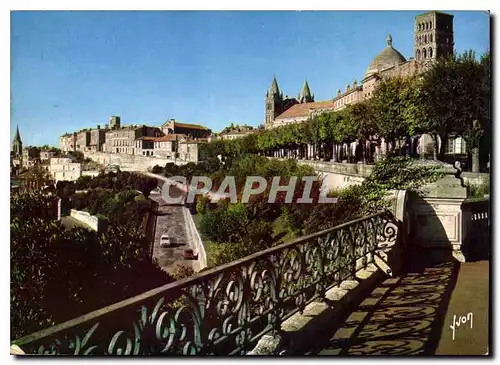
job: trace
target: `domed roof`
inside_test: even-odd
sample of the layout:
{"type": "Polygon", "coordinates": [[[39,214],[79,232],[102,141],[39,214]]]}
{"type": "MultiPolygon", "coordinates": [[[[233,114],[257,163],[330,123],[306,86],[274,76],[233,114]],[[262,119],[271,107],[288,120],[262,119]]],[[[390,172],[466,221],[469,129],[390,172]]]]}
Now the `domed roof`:
{"type": "Polygon", "coordinates": [[[395,66],[406,62],[405,57],[398,51],[392,47],[392,38],[390,33],[387,38],[387,47],[382,50],[373,60],[370,64],[364,76],[366,78],[375,73],[395,66]]]}

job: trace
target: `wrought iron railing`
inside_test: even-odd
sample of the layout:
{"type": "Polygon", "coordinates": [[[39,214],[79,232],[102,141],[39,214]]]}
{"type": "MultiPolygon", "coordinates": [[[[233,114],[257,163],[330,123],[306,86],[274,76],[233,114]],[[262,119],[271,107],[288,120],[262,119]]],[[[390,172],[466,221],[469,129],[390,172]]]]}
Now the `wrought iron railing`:
{"type": "Polygon", "coordinates": [[[476,198],[474,199],[468,199],[463,202],[461,207],[463,224],[462,229],[464,237],[463,243],[461,248],[467,261],[473,261],[486,259],[489,257],[490,247],[490,198],[476,198]]]}
{"type": "Polygon", "coordinates": [[[14,341],[27,354],[124,355],[182,354],[186,355],[205,354],[220,355],[243,354],[252,349],[262,335],[272,332],[279,333],[282,322],[294,314],[304,309],[307,304],[319,298],[324,298],[326,291],[346,280],[354,278],[357,272],[380,259],[379,251],[385,251],[396,242],[398,226],[390,212],[380,212],[257,253],[225,265],[214,268],[149,291],[134,297],[14,341]]]}
{"type": "Polygon", "coordinates": [[[490,198],[475,198],[473,199],[466,199],[462,204],[462,211],[470,214],[471,221],[484,221],[489,222],[489,214],[490,198]]]}

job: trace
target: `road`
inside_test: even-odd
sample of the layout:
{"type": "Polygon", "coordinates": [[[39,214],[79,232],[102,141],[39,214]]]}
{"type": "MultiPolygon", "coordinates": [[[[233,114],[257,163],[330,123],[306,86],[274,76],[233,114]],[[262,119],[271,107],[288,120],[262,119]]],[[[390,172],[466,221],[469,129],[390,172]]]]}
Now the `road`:
{"type": "MultiPolygon", "coordinates": [[[[183,209],[181,205],[175,206],[171,205],[167,205],[163,199],[161,199],[161,194],[151,194],[149,197],[159,203],[158,211],[160,215],[157,216],[155,236],[153,250],[153,258],[155,258],[162,269],[172,274],[177,266],[181,264],[194,269],[193,265],[196,261],[188,260],[184,260],[183,255],[184,250],[188,248],[194,249],[188,237],[183,209]],[[160,238],[163,233],[169,234],[173,247],[164,248],[160,247],[160,238]]],[[[183,193],[178,189],[171,186],[171,196],[175,197],[179,196],[183,193]]],[[[164,184],[160,179],[158,184],[160,187],[164,184]]]]}

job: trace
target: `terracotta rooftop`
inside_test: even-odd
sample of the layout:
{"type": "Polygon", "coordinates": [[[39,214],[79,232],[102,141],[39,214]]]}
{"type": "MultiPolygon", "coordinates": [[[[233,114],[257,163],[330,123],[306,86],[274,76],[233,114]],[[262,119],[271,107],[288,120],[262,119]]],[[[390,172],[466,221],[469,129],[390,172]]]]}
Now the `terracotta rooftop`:
{"type": "Polygon", "coordinates": [[[296,104],[275,118],[277,119],[281,119],[299,117],[305,117],[309,116],[309,110],[334,108],[335,103],[331,100],[326,100],[328,101],[323,101],[306,103],[296,104]]]}
{"type": "Polygon", "coordinates": [[[136,139],[139,140],[154,141],[156,141],[158,137],[148,136],[143,136],[136,139]]]}
{"type": "Polygon", "coordinates": [[[165,126],[171,122],[173,122],[175,127],[185,128],[188,129],[207,130],[209,130],[210,129],[206,127],[201,125],[196,124],[184,123],[173,120],[170,120],[166,122],[161,126],[165,126]]]}
{"type": "Polygon", "coordinates": [[[183,134],[169,134],[164,136],[156,138],[155,137],[155,142],[165,142],[174,141],[177,139],[179,142],[187,137],[183,134]]]}
{"type": "Polygon", "coordinates": [[[209,141],[206,139],[198,139],[196,140],[188,140],[180,142],[183,144],[193,144],[206,143],[209,141]]]}

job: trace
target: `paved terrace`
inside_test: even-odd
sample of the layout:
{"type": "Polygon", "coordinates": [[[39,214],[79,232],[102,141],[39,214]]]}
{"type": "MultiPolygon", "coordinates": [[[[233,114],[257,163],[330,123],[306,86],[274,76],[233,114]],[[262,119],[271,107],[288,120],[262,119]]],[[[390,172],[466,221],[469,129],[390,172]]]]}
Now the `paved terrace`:
{"type": "Polygon", "coordinates": [[[308,355],[473,355],[485,355],[488,351],[489,325],[489,261],[460,263],[450,258],[437,258],[429,257],[429,250],[410,254],[411,261],[403,275],[383,280],[359,306],[348,314],[340,326],[325,326],[324,331],[316,340],[316,346],[304,354],[308,355]],[[470,321],[455,327],[455,339],[451,326],[453,320],[472,312],[472,327],[470,321]]]}

